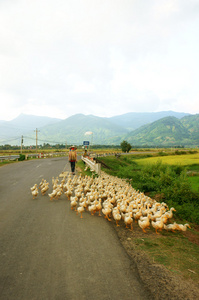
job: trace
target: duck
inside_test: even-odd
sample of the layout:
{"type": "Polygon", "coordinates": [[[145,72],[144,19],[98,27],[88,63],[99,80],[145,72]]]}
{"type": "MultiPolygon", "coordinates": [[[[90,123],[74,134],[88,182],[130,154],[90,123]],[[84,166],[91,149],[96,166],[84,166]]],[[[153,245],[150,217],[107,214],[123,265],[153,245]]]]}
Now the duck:
{"type": "Polygon", "coordinates": [[[37,188],[37,184],[33,184],[35,185],[31,187],[30,190],[33,191],[37,188]]]}
{"type": "Polygon", "coordinates": [[[160,210],[156,212],[156,213],[152,215],[151,219],[154,221],[158,218],[160,218],[164,212],[165,211],[165,207],[161,206],[160,210]]]}
{"type": "Polygon", "coordinates": [[[192,228],[191,227],[187,222],[186,224],[182,225],[184,224],[176,224],[176,230],[182,231],[186,231],[188,226],[188,228],[192,228]]]}
{"type": "Polygon", "coordinates": [[[136,223],[138,220],[139,220],[142,215],[142,212],[138,207],[137,210],[133,213],[133,217],[136,223]]]}
{"type": "Polygon", "coordinates": [[[153,227],[154,229],[155,227],[156,234],[160,234],[158,232],[158,230],[162,230],[163,226],[164,228],[163,215],[158,221],[157,218],[155,222],[153,221],[152,220],[151,224],[153,227]]]}
{"type": "Polygon", "coordinates": [[[50,201],[51,201],[55,198],[57,194],[57,190],[56,189],[51,192],[53,193],[49,193],[48,196],[50,197],[50,201]]]}
{"type": "Polygon", "coordinates": [[[62,190],[59,186],[57,189],[56,197],[57,201],[61,196],[62,194],[62,190]]]}
{"type": "Polygon", "coordinates": [[[46,195],[45,194],[49,188],[49,183],[44,183],[46,184],[42,187],[41,192],[42,195],[46,195]]]}
{"type": "Polygon", "coordinates": [[[122,217],[120,211],[120,203],[116,203],[118,204],[113,208],[112,209],[112,214],[113,218],[116,222],[116,225],[117,227],[120,226],[118,223],[121,219],[122,217]]]}
{"type": "Polygon", "coordinates": [[[88,209],[91,213],[91,215],[94,215],[96,211],[96,201],[93,201],[89,207],[88,208],[88,209]]]}
{"type": "Polygon", "coordinates": [[[39,185],[39,189],[43,190],[41,189],[44,188],[47,182],[47,180],[42,179],[42,180],[39,185]]]}
{"type": "Polygon", "coordinates": [[[121,220],[121,213],[120,215],[119,211],[114,211],[116,212],[112,212],[113,219],[116,221],[116,226],[118,227],[121,226],[117,223],[121,220]]]}
{"type": "Polygon", "coordinates": [[[71,210],[75,209],[76,212],[77,210],[77,203],[78,199],[75,195],[73,198],[72,196],[70,200],[71,204],[71,210]]]}
{"type": "Polygon", "coordinates": [[[165,225],[167,224],[164,224],[164,228],[165,230],[175,232],[176,229],[177,231],[177,223],[175,222],[173,223],[165,225]]]}
{"type": "Polygon", "coordinates": [[[32,191],[31,192],[34,200],[36,197],[37,197],[39,192],[37,188],[36,188],[32,191]]]}
{"type": "Polygon", "coordinates": [[[171,209],[169,211],[165,212],[165,214],[169,220],[170,219],[173,217],[173,211],[175,211],[177,210],[173,207],[171,207],[171,209]]]}
{"type": "Polygon", "coordinates": [[[111,219],[109,217],[112,211],[112,208],[111,207],[107,205],[107,207],[106,205],[103,209],[102,207],[102,212],[105,216],[103,217],[105,218],[109,221],[111,221],[111,219]]]}
{"type": "Polygon", "coordinates": [[[160,221],[162,217],[162,219],[164,224],[166,224],[168,220],[168,216],[164,214],[159,218],[156,218],[156,221],[160,221]]]}
{"type": "Polygon", "coordinates": [[[44,182],[44,178],[43,177],[39,185],[39,189],[41,189],[41,185],[42,186],[44,182]]]}
{"type": "Polygon", "coordinates": [[[101,216],[101,212],[102,206],[101,201],[102,201],[100,197],[98,201],[97,200],[96,208],[96,212],[98,212],[98,216],[101,216]]]}
{"type": "Polygon", "coordinates": [[[147,219],[142,220],[144,221],[138,220],[138,224],[145,234],[146,232],[146,230],[145,229],[150,227],[150,223],[151,215],[150,214],[145,218],[147,219]]]}
{"type": "Polygon", "coordinates": [[[70,199],[72,195],[72,189],[70,188],[69,187],[65,193],[64,193],[67,197],[70,202],[70,199]]]}
{"type": "Polygon", "coordinates": [[[77,215],[79,212],[81,216],[79,217],[82,218],[83,218],[82,214],[84,211],[85,210],[83,205],[80,205],[77,209],[77,215]]]}
{"type": "Polygon", "coordinates": [[[126,213],[124,217],[124,223],[126,224],[126,228],[129,228],[128,226],[130,225],[130,229],[133,230],[132,222],[133,224],[132,212],[128,212],[130,213],[126,213]]]}

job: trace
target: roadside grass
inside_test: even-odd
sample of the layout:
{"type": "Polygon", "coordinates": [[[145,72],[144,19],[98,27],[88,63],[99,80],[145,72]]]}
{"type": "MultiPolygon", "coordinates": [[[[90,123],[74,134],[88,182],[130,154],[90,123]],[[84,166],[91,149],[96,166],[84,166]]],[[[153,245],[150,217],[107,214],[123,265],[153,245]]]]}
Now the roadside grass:
{"type": "Polygon", "coordinates": [[[14,160],[10,161],[4,161],[0,162],[0,167],[8,164],[16,163],[16,161],[14,160]]]}
{"type": "Polygon", "coordinates": [[[155,234],[148,237],[142,237],[133,239],[133,244],[135,249],[144,251],[149,257],[153,263],[158,263],[163,265],[167,268],[174,273],[182,276],[186,279],[191,279],[197,283],[199,280],[199,245],[189,241],[188,238],[181,233],[162,232],[161,234],[157,235],[155,234]]]}
{"type": "Polygon", "coordinates": [[[199,176],[189,176],[188,179],[189,183],[190,182],[192,190],[195,192],[199,193],[199,176]]]}
{"type": "Polygon", "coordinates": [[[81,175],[86,176],[86,175],[91,177],[92,175],[92,173],[89,168],[87,169],[85,169],[86,167],[83,161],[82,160],[78,160],[80,161],[77,161],[76,166],[76,168],[81,175]]]}

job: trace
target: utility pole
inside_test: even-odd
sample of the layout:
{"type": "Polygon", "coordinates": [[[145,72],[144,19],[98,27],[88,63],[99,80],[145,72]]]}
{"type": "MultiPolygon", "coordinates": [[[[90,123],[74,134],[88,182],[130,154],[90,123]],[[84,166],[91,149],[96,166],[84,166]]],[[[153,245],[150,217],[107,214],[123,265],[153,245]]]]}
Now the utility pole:
{"type": "Polygon", "coordinates": [[[22,134],[21,141],[21,152],[22,154],[22,150],[23,140],[23,136],[22,134]]]}
{"type": "Polygon", "coordinates": [[[37,127],[35,131],[36,133],[36,155],[37,153],[37,147],[38,135],[37,135],[39,131],[38,131],[37,127]]]}

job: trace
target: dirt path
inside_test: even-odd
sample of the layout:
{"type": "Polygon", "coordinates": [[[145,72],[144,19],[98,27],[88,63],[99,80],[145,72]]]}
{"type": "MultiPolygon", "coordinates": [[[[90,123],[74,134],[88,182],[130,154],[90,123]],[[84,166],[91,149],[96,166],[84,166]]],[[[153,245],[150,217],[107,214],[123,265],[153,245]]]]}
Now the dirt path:
{"type": "MultiPolygon", "coordinates": [[[[0,299],[4,300],[59,299],[84,299],[89,300],[118,299],[148,299],[153,299],[148,289],[142,284],[136,265],[123,248],[113,227],[103,217],[92,216],[87,212],[82,220],[70,208],[70,204],[64,195],[57,201],[50,202],[48,195],[40,196],[33,200],[30,191],[30,187],[44,179],[51,182],[53,176],[58,176],[64,168],[67,161],[65,157],[53,159],[33,160],[0,167],[0,287],[0,299]]],[[[53,189],[50,184],[50,191],[53,189]]]]}

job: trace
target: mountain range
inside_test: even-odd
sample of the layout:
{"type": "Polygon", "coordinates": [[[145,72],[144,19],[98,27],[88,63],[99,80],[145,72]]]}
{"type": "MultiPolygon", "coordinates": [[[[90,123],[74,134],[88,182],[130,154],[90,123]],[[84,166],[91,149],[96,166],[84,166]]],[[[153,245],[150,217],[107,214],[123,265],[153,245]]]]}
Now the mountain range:
{"type": "Polygon", "coordinates": [[[77,114],[69,117],[64,120],[55,118],[43,117],[22,114],[10,121],[0,121],[0,144],[21,145],[21,136],[25,145],[35,145],[36,141],[36,132],[37,130],[38,145],[46,143],[53,144],[71,144],[82,145],[84,141],[88,141],[92,144],[113,145],[119,145],[123,140],[127,140],[132,146],[191,146],[198,146],[199,142],[199,114],[194,115],[190,114],[171,111],[164,111],[160,112],[138,113],[130,112],[125,114],[107,118],[91,115],[77,114]]]}

